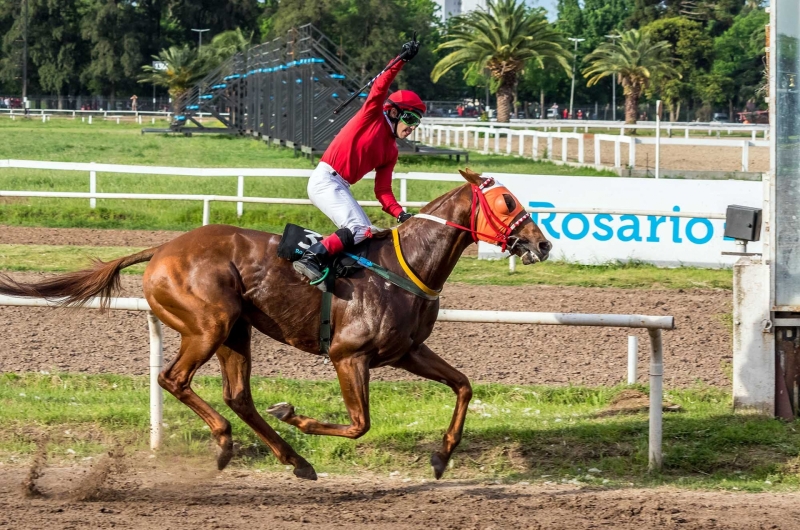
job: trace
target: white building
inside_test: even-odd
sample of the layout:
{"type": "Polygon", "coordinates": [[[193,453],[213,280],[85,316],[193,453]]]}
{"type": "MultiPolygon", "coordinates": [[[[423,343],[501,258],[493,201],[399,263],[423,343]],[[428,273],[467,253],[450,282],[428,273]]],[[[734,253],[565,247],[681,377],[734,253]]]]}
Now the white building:
{"type": "Polygon", "coordinates": [[[441,9],[440,13],[444,22],[451,17],[461,15],[477,9],[486,9],[486,0],[436,0],[441,9]]]}

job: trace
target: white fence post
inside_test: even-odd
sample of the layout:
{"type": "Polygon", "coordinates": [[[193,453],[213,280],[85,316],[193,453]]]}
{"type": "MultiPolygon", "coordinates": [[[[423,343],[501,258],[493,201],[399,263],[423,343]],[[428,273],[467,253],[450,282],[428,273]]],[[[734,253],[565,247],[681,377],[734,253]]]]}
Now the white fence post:
{"type": "Polygon", "coordinates": [[[490,132],[491,131],[487,130],[484,133],[484,145],[483,152],[484,154],[488,154],[489,150],[489,138],[490,132]]]}
{"type": "Polygon", "coordinates": [[[614,142],[615,150],[614,168],[620,168],[621,166],[621,142],[622,141],[618,140],[614,142]]]}
{"type": "Polygon", "coordinates": [[[561,148],[562,154],[561,152],[562,162],[567,162],[568,148],[568,139],[566,136],[562,137],[561,148]]]}
{"type": "Polygon", "coordinates": [[[511,130],[509,129],[508,133],[506,134],[507,142],[506,151],[507,155],[510,155],[512,151],[512,138],[513,138],[511,130]]]}
{"type": "Polygon", "coordinates": [[[749,169],[749,141],[745,140],[742,145],[742,165],[741,170],[746,173],[749,169]]]}
{"type": "Polygon", "coordinates": [[[202,226],[205,226],[209,224],[210,218],[210,201],[207,197],[203,201],[202,226]]]}
{"type": "MultiPolygon", "coordinates": [[[[92,169],[90,172],[90,193],[97,193],[96,171],[92,169]]],[[[90,198],[90,208],[95,210],[96,206],[96,198],[90,198]]],[[[93,161],[90,165],[94,165],[93,161]]]]}
{"type": "Polygon", "coordinates": [[[601,146],[600,137],[597,135],[595,135],[594,140],[594,150],[595,166],[601,166],[601,146]]]}
{"type": "MultiPolygon", "coordinates": [[[[237,197],[244,197],[244,176],[241,175],[237,177],[237,197]]],[[[243,214],[243,202],[237,202],[237,217],[241,218],[243,214]]]]}
{"type": "Polygon", "coordinates": [[[538,160],[539,158],[539,135],[538,131],[534,131],[533,134],[532,158],[534,160],[538,160]]]}
{"type": "Polygon", "coordinates": [[[509,273],[513,275],[516,271],[516,256],[512,254],[509,258],[509,273]]]}
{"type": "Polygon", "coordinates": [[[637,141],[638,139],[634,137],[630,137],[629,146],[629,165],[631,169],[635,169],[636,147],[637,141]]]}
{"type": "Polygon", "coordinates": [[[163,336],[161,323],[155,315],[149,310],[147,314],[150,337],[150,444],[151,450],[156,450],[160,447],[162,435],[163,405],[163,392],[158,382],[158,377],[162,367],[163,361],[163,336]]]}
{"type": "Polygon", "coordinates": [[[585,147],[584,138],[582,135],[578,137],[578,160],[581,165],[585,162],[585,156],[584,149],[585,147]]]}
{"type": "Polygon", "coordinates": [[[632,385],[636,383],[637,379],[638,347],[638,336],[628,336],[628,361],[627,384],[632,385]]]}
{"type": "Polygon", "coordinates": [[[524,149],[526,133],[520,131],[519,135],[518,148],[518,152],[520,157],[524,156],[524,149]]]}
{"type": "Polygon", "coordinates": [[[500,134],[498,130],[494,130],[494,152],[495,154],[499,154],[499,140],[500,134]]]}
{"type": "Polygon", "coordinates": [[[547,157],[549,160],[553,160],[553,138],[551,133],[547,133],[547,151],[548,149],[547,157]]]}
{"type": "Polygon", "coordinates": [[[407,179],[404,175],[400,177],[400,201],[402,202],[406,202],[407,200],[407,179]]]}
{"type": "Polygon", "coordinates": [[[663,392],[663,358],[662,335],[660,329],[649,329],[651,355],[650,368],[650,404],[649,427],[649,471],[659,471],[662,467],[662,414],[663,392]]]}

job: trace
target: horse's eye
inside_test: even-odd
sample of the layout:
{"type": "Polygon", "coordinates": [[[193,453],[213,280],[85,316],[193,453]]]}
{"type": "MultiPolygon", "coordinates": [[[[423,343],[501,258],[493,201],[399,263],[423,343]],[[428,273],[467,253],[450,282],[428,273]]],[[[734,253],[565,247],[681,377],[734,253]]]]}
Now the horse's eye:
{"type": "Polygon", "coordinates": [[[504,200],[509,213],[513,212],[517,207],[514,197],[508,194],[503,194],[504,200]]]}

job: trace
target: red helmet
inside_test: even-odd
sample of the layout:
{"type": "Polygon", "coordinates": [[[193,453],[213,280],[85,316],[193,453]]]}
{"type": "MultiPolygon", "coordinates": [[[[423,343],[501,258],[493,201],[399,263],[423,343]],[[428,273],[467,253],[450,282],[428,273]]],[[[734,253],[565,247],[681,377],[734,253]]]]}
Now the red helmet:
{"type": "Polygon", "coordinates": [[[423,114],[427,111],[427,107],[418,95],[412,91],[406,90],[398,90],[390,95],[386,104],[385,107],[390,107],[392,103],[403,110],[412,110],[423,114]]]}

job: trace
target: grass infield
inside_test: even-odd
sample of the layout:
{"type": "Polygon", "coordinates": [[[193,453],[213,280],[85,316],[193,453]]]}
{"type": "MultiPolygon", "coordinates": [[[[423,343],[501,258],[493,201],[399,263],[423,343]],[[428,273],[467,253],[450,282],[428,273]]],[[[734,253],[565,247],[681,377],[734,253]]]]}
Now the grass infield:
{"type": "MultiPolygon", "coordinates": [[[[0,158],[74,162],[96,162],[118,164],[192,167],[247,167],[313,169],[312,164],[289,149],[272,147],[251,138],[212,135],[188,138],[164,135],[141,135],[139,125],[96,121],[91,125],[70,119],[47,122],[0,119],[0,158]]],[[[7,198],[0,200],[0,224],[28,226],[187,230],[201,225],[202,206],[201,202],[100,200],[96,210],[89,209],[87,200],[7,198]]],[[[237,178],[168,177],[164,176],[107,174],[98,174],[98,192],[237,195],[237,178]]],[[[239,220],[234,203],[214,203],[211,208],[212,222],[280,232],[288,221],[317,230],[329,231],[333,226],[325,216],[311,206],[257,205],[245,204],[245,215],[239,220]]],[[[0,172],[0,189],[26,191],[90,191],[87,172],[5,169],[0,172]]],[[[472,154],[470,166],[477,171],[535,174],[609,176],[614,174],[589,168],[577,168],[513,157],[472,154]]],[[[245,195],[259,197],[307,198],[305,178],[247,178],[245,182],[245,195]]],[[[399,172],[436,172],[456,174],[461,165],[444,157],[401,157],[396,168],[399,172]]],[[[455,186],[452,182],[409,181],[408,200],[421,201],[434,199],[455,186]]],[[[363,181],[352,188],[359,200],[374,200],[373,181],[363,181]]],[[[388,226],[395,221],[375,207],[366,211],[378,226],[388,226]]],[[[399,197],[399,183],[395,182],[395,193],[399,197]]]]}
{"type": "MultiPolygon", "coordinates": [[[[751,491],[797,490],[800,436],[794,424],[763,417],[731,414],[729,394],[715,389],[701,388],[668,392],[666,399],[682,408],[680,412],[664,413],[664,471],[658,475],[647,474],[648,426],[647,413],[608,416],[603,412],[623,387],[603,388],[517,386],[476,384],[462,442],[445,477],[458,478],[551,481],[613,486],[669,484],[684,487],[735,489],[751,491]]],[[[38,439],[49,433],[48,454],[54,462],[96,456],[120,442],[129,454],[147,450],[149,438],[148,378],[128,376],[44,374],[0,374],[0,462],[24,462],[35,452],[38,439]]],[[[445,386],[427,382],[407,383],[373,382],[370,388],[372,429],[359,440],[306,435],[268,416],[269,423],[321,472],[348,473],[375,472],[430,479],[429,454],[438,447],[455,405],[455,395],[445,386]]],[[[292,402],[302,414],[330,422],[348,422],[337,383],[253,378],[252,391],[259,412],[280,401],[292,402]]],[[[209,430],[197,416],[169,395],[165,397],[163,457],[181,456],[206,458],[210,469],[214,456],[209,430]]],[[[193,386],[198,393],[232,422],[235,441],[243,447],[231,465],[259,469],[279,470],[283,468],[255,435],[224,405],[219,377],[197,377],[193,386]]]]}

